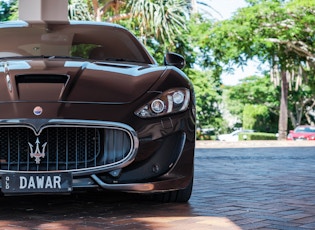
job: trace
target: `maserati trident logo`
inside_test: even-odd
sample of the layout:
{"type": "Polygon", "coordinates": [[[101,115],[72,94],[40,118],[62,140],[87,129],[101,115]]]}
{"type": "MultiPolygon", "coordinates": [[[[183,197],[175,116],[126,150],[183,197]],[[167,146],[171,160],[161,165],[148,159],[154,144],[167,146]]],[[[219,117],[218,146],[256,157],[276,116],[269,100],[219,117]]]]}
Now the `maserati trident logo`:
{"type": "Polygon", "coordinates": [[[35,157],[35,160],[36,164],[40,164],[41,159],[39,158],[44,158],[45,156],[45,148],[47,144],[47,142],[45,142],[41,147],[41,151],[40,148],[40,142],[38,138],[37,137],[35,144],[36,144],[35,151],[34,151],[33,147],[34,147],[29,141],[28,143],[31,151],[30,153],[30,157],[33,158],[35,157]]]}
{"type": "Polygon", "coordinates": [[[38,106],[36,106],[33,110],[34,115],[38,116],[42,114],[43,112],[43,111],[42,107],[38,106]]]}

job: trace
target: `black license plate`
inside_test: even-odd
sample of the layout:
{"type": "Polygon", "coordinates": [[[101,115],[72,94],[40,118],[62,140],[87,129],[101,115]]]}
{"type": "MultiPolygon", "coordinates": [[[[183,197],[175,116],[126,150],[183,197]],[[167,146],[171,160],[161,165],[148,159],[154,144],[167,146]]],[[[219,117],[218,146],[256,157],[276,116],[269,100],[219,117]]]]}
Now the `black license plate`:
{"type": "Polygon", "coordinates": [[[72,191],[72,173],[34,173],[36,174],[30,173],[16,173],[14,174],[6,174],[2,175],[2,189],[1,189],[3,193],[68,193],[72,191]]]}

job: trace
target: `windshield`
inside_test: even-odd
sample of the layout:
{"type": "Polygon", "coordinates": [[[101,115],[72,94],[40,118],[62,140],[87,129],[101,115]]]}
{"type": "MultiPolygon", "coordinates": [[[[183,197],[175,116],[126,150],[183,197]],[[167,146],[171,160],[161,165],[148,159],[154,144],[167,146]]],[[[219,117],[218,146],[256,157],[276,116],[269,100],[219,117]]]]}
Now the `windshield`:
{"type": "Polygon", "coordinates": [[[302,133],[309,132],[315,132],[315,127],[299,127],[295,129],[295,132],[297,133],[301,133],[304,132],[302,133]]]}
{"type": "Polygon", "coordinates": [[[0,58],[34,56],[77,57],[96,60],[123,61],[127,61],[145,63],[149,64],[154,63],[153,59],[135,37],[126,30],[122,28],[108,24],[99,24],[84,23],[80,24],[60,24],[44,25],[20,26],[0,28],[1,37],[0,38],[0,58]]]}

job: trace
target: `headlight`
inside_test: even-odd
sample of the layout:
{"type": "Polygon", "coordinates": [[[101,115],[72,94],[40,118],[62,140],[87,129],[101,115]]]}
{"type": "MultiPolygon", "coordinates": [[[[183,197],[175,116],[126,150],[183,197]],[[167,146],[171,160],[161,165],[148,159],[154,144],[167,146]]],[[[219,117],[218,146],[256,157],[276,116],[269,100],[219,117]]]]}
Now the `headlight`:
{"type": "Polygon", "coordinates": [[[176,89],[171,89],[164,92],[159,95],[159,96],[152,100],[150,102],[143,106],[135,112],[136,115],[142,118],[147,118],[161,116],[169,114],[174,113],[180,112],[186,110],[189,104],[190,95],[190,91],[188,89],[184,88],[174,88],[176,89]]]}
{"type": "Polygon", "coordinates": [[[165,105],[163,101],[159,99],[154,100],[151,104],[151,108],[154,113],[159,114],[163,112],[165,108],[165,105]]]}

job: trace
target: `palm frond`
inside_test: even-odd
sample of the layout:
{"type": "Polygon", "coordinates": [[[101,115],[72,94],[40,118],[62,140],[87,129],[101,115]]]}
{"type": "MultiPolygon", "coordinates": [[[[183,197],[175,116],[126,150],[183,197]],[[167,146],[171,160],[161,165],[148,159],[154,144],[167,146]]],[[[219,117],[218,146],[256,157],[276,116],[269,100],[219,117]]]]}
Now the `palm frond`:
{"type": "Polygon", "coordinates": [[[186,0],[158,0],[154,1],[146,0],[131,0],[129,4],[131,8],[132,14],[138,18],[140,30],[147,33],[154,33],[155,37],[163,41],[167,40],[172,43],[172,38],[181,31],[186,28],[186,24],[188,9],[188,5],[186,0]]]}
{"type": "Polygon", "coordinates": [[[68,11],[68,15],[69,19],[74,20],[80,20],[89,21],[93,20],[93,16],[90,14],[88,6],[86,1],[84,0],[71,0],[70,2],[69,0],[68,11]]]}

